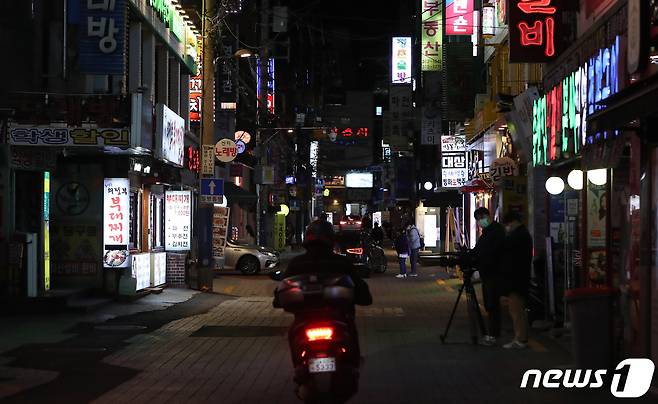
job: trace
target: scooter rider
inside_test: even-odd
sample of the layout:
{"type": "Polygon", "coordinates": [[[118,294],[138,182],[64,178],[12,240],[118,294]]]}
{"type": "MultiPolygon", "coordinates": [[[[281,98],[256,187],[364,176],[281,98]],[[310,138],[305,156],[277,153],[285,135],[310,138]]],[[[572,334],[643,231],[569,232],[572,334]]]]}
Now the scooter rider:
{"type": "MultiPolygon", "coordinates": [[[[372,297],[367,284],[358,274],[352,263],[345,257],[334,253],[333,249],[335,241],[333,226],[325,220],[316,220],[309,225],[306,231],[303,246],[307,249],[305,253],[292,259],[282,277],[286,278],[306,274],[328,273],[345,274],[351,277],[355,285],[354,296],[354,303],[360,305],[372,305],[372,297]]],[[[354,321],[355,311],[353,305],[351,312],[346,315],[358,345],[358,338],[354,321]]],[[[275,295],[274,306],[278,307],[277,297],[275,295]]],[[[357,345],[356,354],[360,352],[357,345]]]]}

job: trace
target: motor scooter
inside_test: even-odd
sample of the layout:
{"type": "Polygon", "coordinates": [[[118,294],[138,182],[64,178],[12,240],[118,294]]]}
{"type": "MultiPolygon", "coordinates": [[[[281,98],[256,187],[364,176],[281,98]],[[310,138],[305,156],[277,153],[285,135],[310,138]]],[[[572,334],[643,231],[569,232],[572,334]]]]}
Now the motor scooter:
{"type": "Polygon", "coordinates": [[[282,274],[278,271],[271,275],[272,279],[281,280],[275,292],[275,306],[295,315],[295,319],[290,327],[288,336],[292,361],[294,369],[297,396],[306,403],[344,403],[358,391],[360,356],[358,345],[358,338],[354,322],[354,284],[351,276],[340,274],[308,274],[281,279],[282,274]]]}

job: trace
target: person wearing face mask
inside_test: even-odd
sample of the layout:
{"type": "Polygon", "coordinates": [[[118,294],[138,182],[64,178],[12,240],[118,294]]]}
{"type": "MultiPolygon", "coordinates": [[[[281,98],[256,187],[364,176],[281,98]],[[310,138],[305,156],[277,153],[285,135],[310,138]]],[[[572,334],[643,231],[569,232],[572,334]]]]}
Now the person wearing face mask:
{"type": "Polygon", "coordinates": [[[507,233],[504,246],[504,259],[502,269],[502,273],[504,280],[503,284],[505,289],[503,292],[508,298],[510,316],[512,317],[514,332],[514,340],[502,347],[509,349],[523,349],[527,347],[528,335],[528,326],[526,312],[526,302],[529,290],[531,267],[532,263],[533,241],[529,231],[522,223],[520,214],[510,211],[504,218],[503,222],[507,233]]]}
{"type": "Polygon", "coordinates": [[[478,225],[482,229],[482,233],[473,250],[474,255],[477,261],[477,268],[482,281],[483,304],[487,312],[487,332],[482,341],[483,345],[492,346],[496,344],[497,339],[500,335],[501,321],[500,303],[501,271],[505,238],[505,229],[501,224],[492,220],[488,208],[480,207],[473,213],[478,225]]]}

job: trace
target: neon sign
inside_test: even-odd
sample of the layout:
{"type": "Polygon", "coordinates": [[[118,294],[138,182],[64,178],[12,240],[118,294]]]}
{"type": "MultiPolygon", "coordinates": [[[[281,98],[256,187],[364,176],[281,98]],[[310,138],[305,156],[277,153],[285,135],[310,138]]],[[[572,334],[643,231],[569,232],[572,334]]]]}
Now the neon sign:
{"type": "Polygon", "coordinates": [[[613,44],[609,47],[601,49],[582,66],[563,79],[561,83],[549,90],[545,96],[533,101],[533,165],[546,165],[553,161],[566,156],[579,154],[581,147],[587,144],[591,144],[599,138],[608,136],[607,132],[587,136],[587,117],[604,107],[597,103],[619,91],[619,60],[620,38],[618,35],[613,44]]]}
{"type": "Polygon", "coordinates": [[[510,62],[545,62],[556,56],[556,21],[560,20],[558,9],[555,5],[555,0],[512,0],[510,7],[510,62]]]}
{"type": "Polygon", "coordinates": [[[421,71],[440,71],[442,68],[442,52],[443,34],[442,13],[443,3],[438,0],[421,0],[422,13],[421,40],[421,71]]]}
{"type": "Polygon", "coordinates": [[[473,18],[473,0],[446,0],[446,35],[472,35],[474,23],[473,18]]]}

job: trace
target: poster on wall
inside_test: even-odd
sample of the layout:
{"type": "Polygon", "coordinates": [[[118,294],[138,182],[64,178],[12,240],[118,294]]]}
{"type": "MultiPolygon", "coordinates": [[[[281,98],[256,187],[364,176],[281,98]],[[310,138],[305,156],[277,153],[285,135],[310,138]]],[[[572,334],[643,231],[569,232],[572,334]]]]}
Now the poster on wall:
{"type": "Polygon", "coordinates": [[[151,267],[151,253],[143,253],[141,254],[134,254],[131,256],[132,260],[131,269],[132,277],[136,279],[136,291],[144,289],[150,287],[151,267]]]}
{"type": "Polygon", "coordinates": [[[58,252],[52,256],[52,271],[53,275],[62,276],[95,276],[100,268],[100,264],[97,259],[101,255],[99,249],[99,228],[96,223],[79,221],[73,222],[63,222],[59,221],[50,227],[51,237],[51,249],[58,252]]]}
{"type": "Polygon", "coordinates": [[[224,207],[214,206],[213,211],[212,242],[212,254],[215,264],[215,269],[223,269],[223,265],[224,253],[227,242],[228,227],[230,208],[224,207]]]}
{"type": "Polygon", "coordinates": [[[105,268],[126,268],[130,266],[128,245],[129,239],[129,179],[125,178],[104,178],[103,229],[103,243],[104,247],[103,262],[105,268]]]}
{"type": "Polygon", "coordinates": [[[160,158],[179,167],[183,167],[184,161],[184,146],[185,120],[163,104],[156,104],[156,157],[160,158]]]}
{"type": "Polygon", "coordinates": [[[165,191],[165,249],[168,251],[187,251],[191,249],[191,219],[192,197],[191,191],[165,191]]]}
{"type": "Polygon", "coordinates": [[[607,206],[607,194],[605,185],[600,186],[589,183],[588,186],[588,195],[587,199],[588,203],[588,247],[593,248],[605,248],[606,244],[606,228],[607,206]]]}

